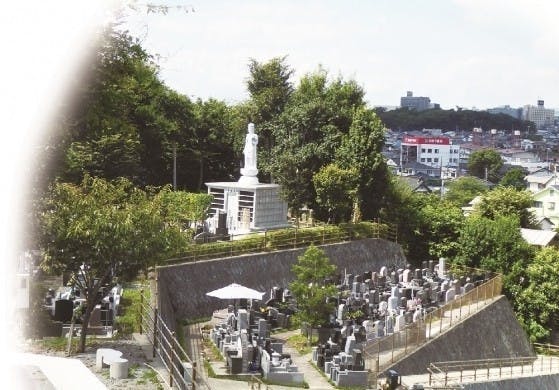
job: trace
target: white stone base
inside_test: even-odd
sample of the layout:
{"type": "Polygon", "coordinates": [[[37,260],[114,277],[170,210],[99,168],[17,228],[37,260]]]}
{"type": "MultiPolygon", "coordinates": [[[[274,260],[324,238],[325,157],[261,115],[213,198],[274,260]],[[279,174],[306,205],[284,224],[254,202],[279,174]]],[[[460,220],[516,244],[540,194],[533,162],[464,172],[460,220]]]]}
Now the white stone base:
{"type": "Polygon", "coordinates": [[[238,183],[246,185],[250,185],[259,184],[259,181],[257,176],[248,176],[242,175],[244,176],[241,176],[238,182],[238,183]]]}

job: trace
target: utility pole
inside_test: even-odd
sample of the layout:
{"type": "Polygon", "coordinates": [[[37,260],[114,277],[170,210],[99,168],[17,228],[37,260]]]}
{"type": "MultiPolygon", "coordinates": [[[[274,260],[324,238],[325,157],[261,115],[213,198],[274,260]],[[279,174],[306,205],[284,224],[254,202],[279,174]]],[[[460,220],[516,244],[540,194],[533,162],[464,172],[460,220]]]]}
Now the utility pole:
{"type": "Polygon", "coordinates": [[[173,188],[176,192],[177,188],[177,184],[176,169],[176,143],[177,142],[173,143],[173,188]]]}

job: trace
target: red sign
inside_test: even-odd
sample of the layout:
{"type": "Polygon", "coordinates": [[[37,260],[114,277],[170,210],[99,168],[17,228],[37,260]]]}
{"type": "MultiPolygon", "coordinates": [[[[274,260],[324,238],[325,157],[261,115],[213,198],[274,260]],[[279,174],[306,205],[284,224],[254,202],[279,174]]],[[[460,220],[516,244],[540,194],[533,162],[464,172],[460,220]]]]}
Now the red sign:
{"type": "Polygon", "coordinates": [[[408,136],[404,136],[403,140],[403,144],[424,145],[450,145],[450,139],[446,137],[424,137],[408,136]]]}

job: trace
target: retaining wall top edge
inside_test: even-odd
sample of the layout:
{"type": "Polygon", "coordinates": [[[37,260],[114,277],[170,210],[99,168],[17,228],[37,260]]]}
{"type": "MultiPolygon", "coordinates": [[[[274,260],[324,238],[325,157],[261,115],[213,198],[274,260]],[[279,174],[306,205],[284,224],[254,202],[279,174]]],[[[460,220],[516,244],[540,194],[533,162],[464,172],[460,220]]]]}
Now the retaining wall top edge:
{"type": "MultiPolygon", "coordinates": [[[[265,251],[254,253],[239,254],[239,255],[207,259],[200,260],[179,262],[180,263],[165,265],[156,265],[154,270],[171,268],[185,265],[191,263],[206,263],[225,260],[226,259],[234,259],[244,257],[252,257],[259,256],[263,254],[278,253],[284,253],[296,251],[306,248],[307,247],[301,247],[297,248],[293,248],[285,249],[274,251],[269,252],[265,251]]],[[[332,243],[321,244],[316,246],[321,248],[334,246],[350,242],[356,242],[368,240],[375,241],[383,241],[397,244],[393,242],[382,238],[364,238],[351,241],[344,241],[332,243]]]]}

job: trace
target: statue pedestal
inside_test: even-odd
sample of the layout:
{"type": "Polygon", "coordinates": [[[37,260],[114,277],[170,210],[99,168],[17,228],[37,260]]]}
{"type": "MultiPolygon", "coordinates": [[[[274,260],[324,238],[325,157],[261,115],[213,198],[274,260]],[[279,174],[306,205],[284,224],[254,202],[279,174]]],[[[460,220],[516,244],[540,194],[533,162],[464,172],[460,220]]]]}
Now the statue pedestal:
{"type": "Polygon", "coordinates": [[[218,182],[206,183],[209,192],[214,198],[211,207],[211,216],[208,221],[209,231],[213,234],[223,223],[229,234],[244,234],[254,231],[261,231],[271,229],[284,228],[290,226],[287,220],[287,204],[282,198],[280,193],[281,187],[277,184],[267,184],[259,183],[257,176],[241,176],[238,182],[218,182]]]}
{"type": "Polygon", "coordinates": [[[238,181],[239,184],[250,185],[259,184],[259,181],[257,176],[250,176],[242,175],[238,181]]]}
{"type": "Polygon", "coordinates": [[[241,168],[241,176],[238,182],[242,184],[258,184],[259,182],[257,175],[258,173],[258,169],[254,168],[241,168]]]}

